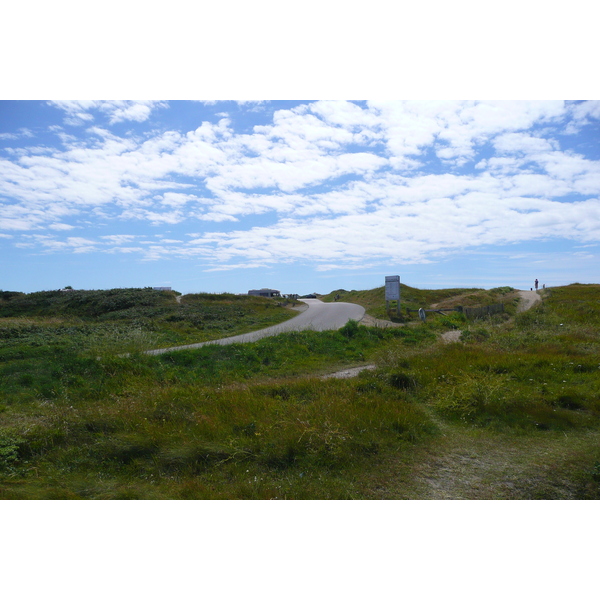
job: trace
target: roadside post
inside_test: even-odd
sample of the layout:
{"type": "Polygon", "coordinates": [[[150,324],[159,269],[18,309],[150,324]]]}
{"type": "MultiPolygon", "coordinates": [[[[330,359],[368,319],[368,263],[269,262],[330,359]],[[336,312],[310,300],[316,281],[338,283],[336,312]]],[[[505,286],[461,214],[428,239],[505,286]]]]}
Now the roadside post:
{"type": "Polygon", "coordinates": [[[396,275],[397,276],[385,276],[385,289],[386,311],[389,311],[391,301],[396,301],[397,305],[397,315],[400,316],[400,277],[396,275]]]}

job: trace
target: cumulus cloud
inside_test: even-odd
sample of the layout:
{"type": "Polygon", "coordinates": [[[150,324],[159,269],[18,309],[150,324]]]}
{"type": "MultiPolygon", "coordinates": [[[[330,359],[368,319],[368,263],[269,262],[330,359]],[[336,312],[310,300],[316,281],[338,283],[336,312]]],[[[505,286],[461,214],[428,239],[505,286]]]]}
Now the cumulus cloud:
{"type": "Polygon", "coordinates": [[[543,123],[561,118],[566,112],[564,102],[444,102],[440,101],[432,102],[407,101],[409,102],[369,102],[369,106],[379,114],[386,133],[387,146],[391,154],[399,158],[405,155],[419,155],[424,147],[433,146],[437,155],[444,160],[473,158],[476,146],[503,132],[526,129],[537,123],[543,123]]]}
{"type": "Polygon", "coordinates": [[[30,129],[26,128],[19,128],[17,132],[15,133],[8,132],[4,132],[0,133],[0,140],[16,140],[24,138],[29,138],[34,137],[33,133],[30,129]]]}
{"type": "Polygon", "coordinates": [[[425,262],[459,249],[553,237],[598,242],[600,227],[600,161],[561,147],[558,140],[568,120],[579,128],[599,116],[598,103],[535,102],[367,102],[319,101],[274,111],[271,121],[237,133],[232,117],[203,122],[190,132],[169,128],[128,136],[118,136],[110,126],[127,120],[142,122],[165,103],[81,101],[52,103],[85,127],[78,136],[62,136],[63,146],[39,152],[23,147],[0,158],[0,229],[15,232],[46,229],[55,232],[51,236],[22,234],[19,243],[49,251],[137,253],[150,261],[167,257],[200,258],[213,270],[272,264],[295,260],[315,263],[319,269],[356,268],[392,257],[402,262],[425,262]],[[170,236],[155,243],[134,234],[58,238],[59,232],[85,226],[88,219],[124,223],[144,223],[152,227],[181,226],[198,229],[188,244],[170,236]],[[272,224],[256,226],[258,216],[268,216],[272,224]]]}
{"type": "Polygon", "coordinates": [[[589,101],[577,102],[573,102],[569,104],[569,110],[572,117],[565,126],[563,133],[570,135],[578,134],[584,126],[590,124],[591,120],[596,120],[600,119],[600,101],[596,100],[587,100],[589,101]]]}
{"type": "Polygon", "coordinates": [[[113,124],[124,121],[133,121],[142,122],[147,120],[154,109],[159,108],[167,108],[167,102],[157,101],[114,101],[81,100],[77,101],[52,101],[48,103],[68,113],[64,119],[65,124],[75,126],[80,126],[94,120],[94,116],[92,111],[99,111],[108,116],[109,123],[113,124]]]}

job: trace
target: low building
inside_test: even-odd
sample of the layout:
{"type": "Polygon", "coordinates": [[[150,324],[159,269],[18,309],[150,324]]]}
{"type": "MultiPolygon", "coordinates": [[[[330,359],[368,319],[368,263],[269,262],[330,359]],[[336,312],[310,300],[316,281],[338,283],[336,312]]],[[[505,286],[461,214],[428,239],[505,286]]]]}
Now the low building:
{"type": "Polygon", "coordinates": [[[153,287],[153,290],[158,291],[171,291],[171,287],[153,287]]]}
{"type": "Polygon", "coordinates": [[[281,295],[279,290],[272,289],[268,288],[263,288],[259,290],[249,290],[247,295],[266,297],[280,297],[281,295]]]}

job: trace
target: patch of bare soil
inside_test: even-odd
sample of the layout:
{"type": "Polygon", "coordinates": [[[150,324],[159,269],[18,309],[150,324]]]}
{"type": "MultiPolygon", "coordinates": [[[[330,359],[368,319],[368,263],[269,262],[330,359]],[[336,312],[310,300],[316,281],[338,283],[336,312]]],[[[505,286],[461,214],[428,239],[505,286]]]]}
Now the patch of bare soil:
{"type": "Polygon", "coordinates": [[[381,328],[394,327],[400,327],[405,326],[401,323],[395,323],[391,321],[379,319],[373,317],[365,313],[365,314],[359,323],[362,325],[369,327],[377,327],[381,328]]]}
{"type": "Polygon", "coordinates": [[[434,455],[415,466],[414,474],[418,497],[424,499],[505,499],[513,497],[515,488],[522,487],[520,481],[523,477],[523,466],[518,464],[518,452],[515,448],[490,444],[475,440],[462,440],[461,444],[448,449],[445,455],[434,455]]]}
{"type": "Polygon", "coordinates": [[[339,371],[322,376],[321,379],[329,379],[333,378],[338,379],[346,379],[358,376],[362,371],[367,370],[372,370],[376,369],[376,365],[363,365],[363,366],[351,368],[339,371]]]}
{"type": "Polygon", "coordinates": [[[578,492],[577,484],[565,476],[568,471],[560,467],[569,453],[576,452],[577,443],[589,444],[598,442],[598,432],[589,432],[582,435],[580,440],[570,443],[567,437],[561,439],[560,434],[533,442],[525,438],[521,440],[501,435],[480,436],[456,431],[448,431],[447,439],[412,466],[413,487],[410,495],[414,498],[427,499],[530,499],[543,497],[557,499],[576,499],[578,492]]]}
{"type": "Polygon", "coordinates": [[[453,330],[451,331],[445,332],[440,336],[444,343],[454,343],[460,341],[460,337],[462,332],[461,330],[453,330]]]}

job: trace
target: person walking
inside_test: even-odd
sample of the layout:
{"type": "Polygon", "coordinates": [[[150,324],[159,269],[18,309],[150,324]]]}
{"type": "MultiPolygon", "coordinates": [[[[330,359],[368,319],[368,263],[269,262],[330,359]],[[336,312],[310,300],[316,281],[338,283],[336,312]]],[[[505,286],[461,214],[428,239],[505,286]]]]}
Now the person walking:
{"type": "Polygon", "coordinates": [[[535,290],[538,291],[538,280],[536,277],[535,282],[535,290]]]}

